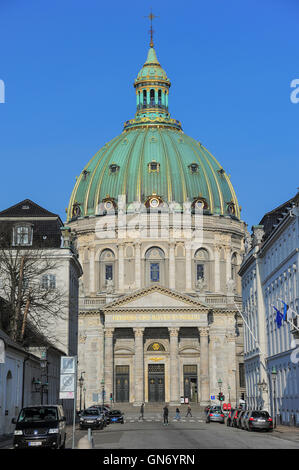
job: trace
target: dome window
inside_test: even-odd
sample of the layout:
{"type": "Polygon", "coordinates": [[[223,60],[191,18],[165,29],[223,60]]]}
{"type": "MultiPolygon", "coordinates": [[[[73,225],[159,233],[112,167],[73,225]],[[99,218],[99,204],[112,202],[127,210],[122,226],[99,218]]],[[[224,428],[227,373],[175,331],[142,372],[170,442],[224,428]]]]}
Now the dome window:
{"type": "Polygon", "coordinates": [[[222,176],[223,176],[225,172],[226,171],[222,168],[216,171],[222,176]]]}
{"type": "Polygon", "coordinates": [[[227,203],[227,210],[228,214],[233,215],[235,215],[236,210],[235,209],[235,204],[231,201],[232,202],[227,203]]]}
{"type": "Polygon", "coordinates": [[[116,164],[114,163],[109,166],[110,174],[114,174],[118,172],[120,167],[116,164]]]}
{"type": "Polygon", "coordinates": [[[103,202],[104,208],[107,212],[112,211],[116,208],[116,204],[114,199],[107,195],[106,198],[104,198],[102,202],[103,202]]]}
{"type": "Polygon", "coordinates": [[[74,217],[78,217],[82,214],[81,213],[80,203],[76,202],[73,204],[72,215],[74,217]]]}
{"type": "Polygon", "coordinates": [[[193,201],[192,208],[196,210],[207,210],[208,208],[208,203],[205,198],[201,197],[197,198],[193,201]]]}
{"type": "Polygon", "coordinates": [[[156,193],[153,193],[152,195],[148,197],[145,203],[145,206],[148,208],[156,209],[157,208],[161,205],[163,201],[162,200],[160,196],[156,195],[156,193]]]}
{"type": "Polygon", "coordinates": [[[83,170],[82,172],[83,176],[83,180],[86,180],[87,177],[90,172],[86,170],[83,170]]]}
{"type": "Polygon", "coordinates": [[[154,160],[152,161],[148,164],[148,170],[150,173],[153,172],[159,172],[160,168],[160,163],[159,163],[154,160]]]}
{"type": "Polygon", "coordinates": [[[189,170],[191,174],[196,174],[198,173],[199,165],[196,163],[190,163],[192,164],[188,165],[189,170]]]}

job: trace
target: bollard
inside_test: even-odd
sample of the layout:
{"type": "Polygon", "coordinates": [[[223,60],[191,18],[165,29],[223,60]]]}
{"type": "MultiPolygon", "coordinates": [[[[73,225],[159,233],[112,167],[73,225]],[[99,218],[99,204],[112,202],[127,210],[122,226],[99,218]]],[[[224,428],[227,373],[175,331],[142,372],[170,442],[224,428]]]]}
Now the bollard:
{"type": "Polygon", "coordinates": [[[88,449],[92,448],[92,444],[89,440],[87,435],[83,437],[78,441],[77,449],[88,449]]]}
{"type": "Polygon", "coordinates": [[[91,444],[91,448],[95,447],[94,446],[94,442],[91,429],[92,428],[88,428],[88,439],[91,444]]]}

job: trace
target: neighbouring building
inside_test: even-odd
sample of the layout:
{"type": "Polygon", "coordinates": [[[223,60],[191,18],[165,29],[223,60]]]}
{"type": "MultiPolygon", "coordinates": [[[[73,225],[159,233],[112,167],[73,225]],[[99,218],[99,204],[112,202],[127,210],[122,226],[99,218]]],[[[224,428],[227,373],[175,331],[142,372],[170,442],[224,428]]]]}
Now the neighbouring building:
{"type": "Polygon", "coordinates": [[[228,173],[202,144],[184,133],[180,122],[170,116],[168,105],[170,82],[156,55],[152,42],[147,58],[134,83],[137,103],[136,117],[125,122],[123,132],[101,148],[84,168],[77,180],[69,202],[67,224],[76,235],[76,243],[83,274],[79,291],[79,374],[84,372],[87,406],[101,399],[104,391],[105,401],[126,402],[138,405],[142,402],[167,402],[178,404],[182,398],[203,405],[217,400],[220,379],[225,400],[236,404],[245,392],[242,320],[238,313],[237,305],[241,305],[241,282],[237,275],[243,256],[245,226],[240,217],[240,208],[228,173]]]}
{"type": "MultiPolygon", "coordinates": [[[[244,328],[244,355],[247,396],[248,407],[252,409],[268,409],[272,415],[277,415],[278,420],[285,424],[299,424],[299,361],[296,357],[295,349],[299,343],[298,330],[290,325],[288,321],[282,321],[282,326],[278,328],[274,306],[283,312],[283,304],[281,298],[294,312],[299,312],[298,306],[299,218],[299,194],[270,212],[266,213],[258,225],[252,227],[253,234],[246,236],[246,254],[239,272],[242,278],[243,311],[249,328],[244,328]],[[277,375],[272,375],[273,370],[277,375]]],[[[293,322],[296,326],[296,317],[293,322]]]]}
{"type": "MultiPolygon", "coordinates": [[[[74,356],[78,354],[78,280],[82,273],[82,269],[72,242],[72,234],[69,228],[64,226],[59,216],[46,210],[28,199],[0,212],[0,312],[0,328],[13,338],[8,320],[10,311],[11,279],[6,275],[9,262],[17,271],[19,276],[15,295],[20,292],[20,316],[24,323],[16,325],[17,332],[24,328],[23,340],[6,341],[11,351],[13,364],[7,363],[1,366],[0,395],[2,399],[0,414],[6,419],[2,429],[7,430],[9,421],[21,404],[33,404],[37,402],[50,403],[59,403],[60,356],[74,356]],[[33,366],[35,361],[39,370],[41,361],[45,367],[38,373],[33,366]],[[48,304],[39,300],[49,292],[48,304]],[[14,402],[16,409],[8,406],[14,402]],[[53,306],[56,301],[55,316],[53,306]]],[[[74,400],[65,400],[64,406],[67,416],[74,400]]]]}

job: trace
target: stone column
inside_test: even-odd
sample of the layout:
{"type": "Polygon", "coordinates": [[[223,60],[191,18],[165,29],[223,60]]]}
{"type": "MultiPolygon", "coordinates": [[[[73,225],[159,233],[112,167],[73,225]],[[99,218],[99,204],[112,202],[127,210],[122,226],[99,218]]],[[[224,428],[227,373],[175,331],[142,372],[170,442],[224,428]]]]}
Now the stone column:
{"type": "Polygon", "coordinates": [[[141,244],[138,242],[136,242],[135,247],[135,283],[136,289],[140,289],[141,287],[141,244]]]}
{"type": "Polygon", "coordinates": [[[144,328],[133,328],[135,335],[135,393],[135,397],[134,406],[140,406],[144,399],[144,351],[143,338],[144,328]]]}
{"type": "Polygon", "coordinates": [[[110,403],[110,393],[113,393],[113,379],[114,375],[113,373],[114,365],[113,342],[113,336],[114,328],[107,328],[104,330],[105,346],[105,362],[104,369],[105,391],[106,392],[105,401],[106,403],[110,403]]]}
{"type": "Polygon", "coordinates": [[[220,290],[220,255],[221,247],[219,246],[215,246],[215,252],[214,250],[215,260],[214,268],[215,286],[215,292],[219,292],[220,290]]]}
{"type": "Polygon", "coordinates": [[[170,289],[175,289],[175,245],[172,241],[169,246],[169,284],[168,284],[170,289]]]}
{"type": "Polygon", "coordinates": [[[89,293],[93,294],[94,292],[95,294],[95,274],[94,270],[95,266],[95,256],[94,249],[95,248],[91,247],[89,253],[89,293]]]}
{"type": "Polygon", "coordinates": [[[118,284],[118,289],[119,291],[123,291],[124,289],[124,244],[122,243],[118,245],[118,275],[119,279],[118,284]]]}
{"type": "Polygon", "coordinates": [[[185,255],[186,263],[186,290],[190,291],[192,288],[192,273],[191,254],[191,242],[187,241],[185,244],[185,249],[186,257],[185,255]]]}
{"type": "Polygon", "coordinates": [[[178,345],[178,340],[179,328],[168,328],[170,336],[170,401],[172,405],[180,405],[179,394],[179,359],[178,354],[179,350],[178,345]]]}
{"type": "Polygon", "coordinates": [[[225,251],[226,255],[226,282],[230,280],[231,278],[231,251],[230,247],[226,247],[225,251]]]}
{"type": "Polygon", "coordinates": [[[225,390],[225,401],[228,402],[230,397],[230,403],[234,405],[238,406],[237,400],[236,385],[236,342],[235,344],[236,338],[234,333],[228,334],[226,339],[227,343],[228,355],[227,353],[228,361],[228,377],[227,381],[229,386],[231,387],[230,394],[225,390]]]}
{"type": "Polygon", "coordinates": [[[202,328],[199,328],[200,334],[200,404],[205,406],[210,403],[210,390],[209,383],[210,385],[209,370],[209,348],[208,341],[209,329],[206,327],[202,328]]]}

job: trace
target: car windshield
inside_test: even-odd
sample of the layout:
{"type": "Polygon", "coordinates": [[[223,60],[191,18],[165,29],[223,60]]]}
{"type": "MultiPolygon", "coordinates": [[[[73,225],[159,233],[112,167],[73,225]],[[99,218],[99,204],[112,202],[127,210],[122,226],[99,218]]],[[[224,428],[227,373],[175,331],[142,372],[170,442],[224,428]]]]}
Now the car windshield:
{"type": "Polygon", "coordinates": [[[99,411],[100,410],[94,409],[87,409],[89,410],[85,410],[83,413],[83,415],[94,416],[98,416],[100,414],[99,411]]]}
{"type": "Polygon", "coordinates": [[[46,421],[56,421],[58,420],[57,409],[54,407],[31,407],[29,408],[24,408],[22,409],[18,419],[18,422],[25,422],[46,421]]]}
{"type": "Polygon", "coordinates": [[[111,416],[112,415],[116,415],[121,414],[121,412],[117,410],[112,410],[114,411],[110,411],[111,416]]]}
{"type": "Polygon", "coordinates": [[[221,407],[219,406],[215,406],[211,408],[210,411],[213,412],[221,412],[221,407]]]}
{"type": "Polygon", "coordinates": [[[252,417],[256,418],[259,417],[267,418],[269,417],[269,413],[266,411],[255,411],[252,413],[252,417]]]}

